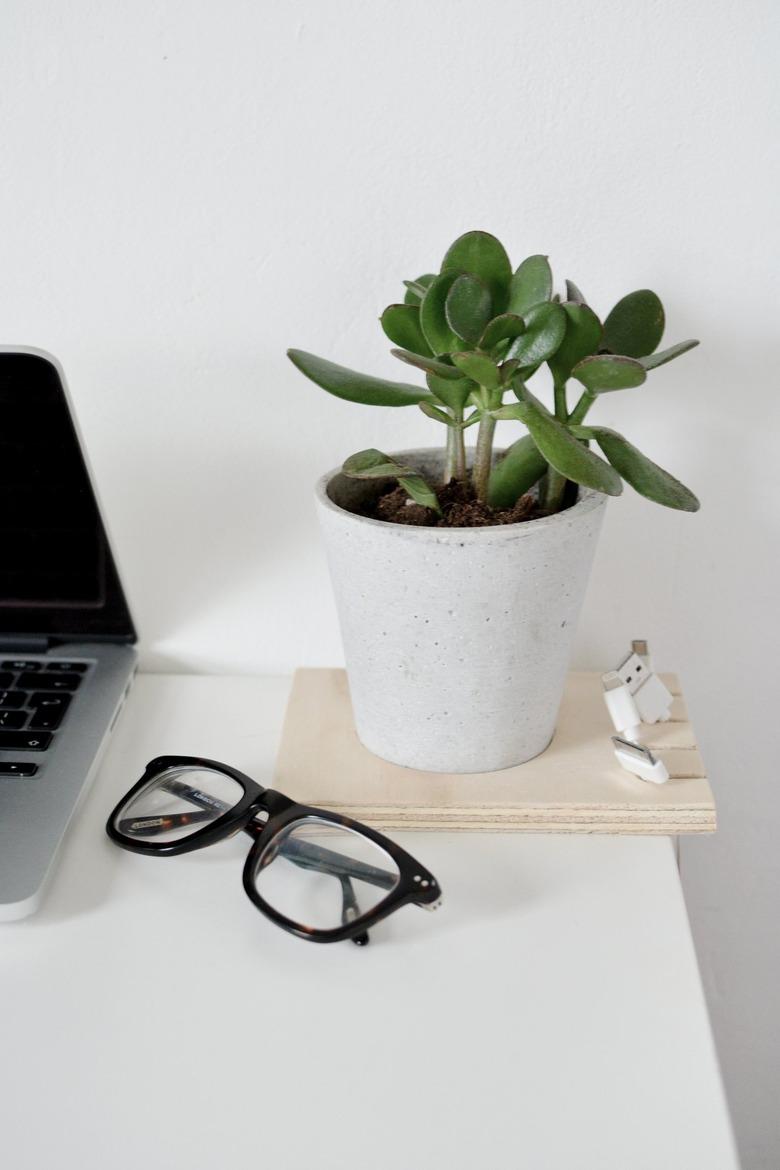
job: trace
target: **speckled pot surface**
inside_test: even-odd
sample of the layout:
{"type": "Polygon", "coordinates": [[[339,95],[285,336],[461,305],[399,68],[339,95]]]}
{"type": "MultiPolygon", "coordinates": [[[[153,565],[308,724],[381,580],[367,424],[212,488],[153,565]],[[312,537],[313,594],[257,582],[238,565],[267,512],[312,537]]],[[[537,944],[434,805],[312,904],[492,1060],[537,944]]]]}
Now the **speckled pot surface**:
{"type": "MultiPolygon", "coordinates": [[[[527,761],[545,749],[553,735],[573,639],[604,512],[607,497],[582,488],[577,504],[554,516],[513,525],[478,528],[441,529],[396,525],[355,515],[347,509],[381,489],[377,482],[351,480],[335,470],[318,481],[316,496],[340,621],[356,727],[361,742],[377,756],[404,766],[428,771],[463,773],[499,770],[527,761]]],[[[435,479],[441,472],[440,452],[414,449],[395,456],[435,479]]]]}

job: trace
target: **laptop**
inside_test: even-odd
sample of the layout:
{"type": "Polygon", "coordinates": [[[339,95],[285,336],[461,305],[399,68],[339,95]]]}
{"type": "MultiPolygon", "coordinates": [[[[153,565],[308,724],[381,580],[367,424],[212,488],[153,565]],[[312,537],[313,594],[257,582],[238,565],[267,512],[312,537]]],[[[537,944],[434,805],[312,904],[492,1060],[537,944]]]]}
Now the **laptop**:
{"type": "Polygon", "coordinates": [[[36,910],[69,822],[94,776],[136,671],[136,636],[68,397],[63,372],[56,360],[40,350],[0,348],[0,732],[0,922],[23,918],[36,910]]]}

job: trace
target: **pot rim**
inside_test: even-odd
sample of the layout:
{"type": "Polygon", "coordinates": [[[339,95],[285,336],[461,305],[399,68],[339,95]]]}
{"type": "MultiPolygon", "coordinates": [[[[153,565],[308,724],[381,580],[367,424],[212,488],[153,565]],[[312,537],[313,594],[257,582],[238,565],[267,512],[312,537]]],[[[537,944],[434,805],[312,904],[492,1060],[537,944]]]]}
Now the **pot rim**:
{"type": "MultiPolygon", "coordinates": [[[[448,528],[441,527],[405,525],[358,515],[335,503],[330,497],[327,489],[333,479],[342,473],[342,468],[335,468],[319,478],[315,485],[315,498],[320,506],[343,518],[347,517],[356,524],[383,529],[390,535],[413,540],[431,540],[463,543],[536,534],[543,530],[581,517],[597,508],[605,506],[609,496],[581,485],[577,502],[563,511],[547,516],[512,524],[448,528]]],[[[440,455],[440,448],[414,448],[390,453],[392,458],[413,461],[414,457],[440,455]]],[[[496,456],[503,453],[503,449],[495,452],[496,456]]]]}

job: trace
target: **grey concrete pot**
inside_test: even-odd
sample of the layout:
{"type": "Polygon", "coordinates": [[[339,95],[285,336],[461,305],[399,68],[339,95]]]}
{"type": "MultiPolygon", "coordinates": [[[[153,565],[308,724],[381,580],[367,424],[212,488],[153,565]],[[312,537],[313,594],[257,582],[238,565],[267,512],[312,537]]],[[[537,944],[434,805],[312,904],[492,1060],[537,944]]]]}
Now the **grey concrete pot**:
{"type": "MultiPolygon", "coordinates": [[[[498,770],[527,761],[546,749],[553,734],[573,640],[607,498],[584,488],[576,505],[552,517],[506,526],[448,529],[403,526],[369,519],[350,512],[387,485],[350,479],[335,470],[318,481],[316,497],[339,614],[357,734],[364,745],[378,756],[401,765],[426,771],[464,773],[498,770]]],[[[414,449],[395,456],[435,480],[441,473],[440,452],[414,449]]]]}

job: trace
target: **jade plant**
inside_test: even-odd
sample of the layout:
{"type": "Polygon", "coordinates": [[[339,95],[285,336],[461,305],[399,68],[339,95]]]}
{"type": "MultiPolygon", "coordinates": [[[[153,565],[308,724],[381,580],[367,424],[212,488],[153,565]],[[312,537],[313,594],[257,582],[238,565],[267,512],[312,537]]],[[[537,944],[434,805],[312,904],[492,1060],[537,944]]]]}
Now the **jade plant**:
{"type": "MultiPolygon", "coordinates": [[[[700,505],[691,491],[642,453],[620,433],[601,425],[586,425],[586,416],[604,393],[640,388],[649,373],[699,344],[689,339],[658,352],[666,323],[660,297],[646,288],[627,294],[602,321],[573,282],[566,280],[564,295],[554,294],[552,271],[546,255],[529,255],[514,272],[502,243],[486,232],[474,231],[461,236],[448,249],[438,274],[429,273],[407,281],[403,303],[389,304],[380,317],[381,326],[393,345],[392,355],[423,373],[426,386],[396,382],[361,374],[304,351],[293,349],[287,355],[309,379],[335,396],[357,403],[391,407],[416,406],[447,431],[443,482],[470,480],[475,498],[497,509],[509,508],[538,483],[539,504],[546,513],[558,512],[571,498],[567,484],[582,485],[610,495],[621,494],[623,480],[652,501],[678,510],[695,511],[700,505]],[[516,420],[527,429],[500,460],[494,460],[493,445],[496,422],[501,419],[516,420]],[[552,411],[529,388],[529,381],[546,363],[552,379],[552,411]],[[471,470],[466,463],[465,430],[478,427],[471,470]]],[[[396,479],[414,501],[441,513],[436,491],[415,469],[403,466],[379,450],[369,449],[348,457],[342,470],[351,477],[396,479]]]]}

